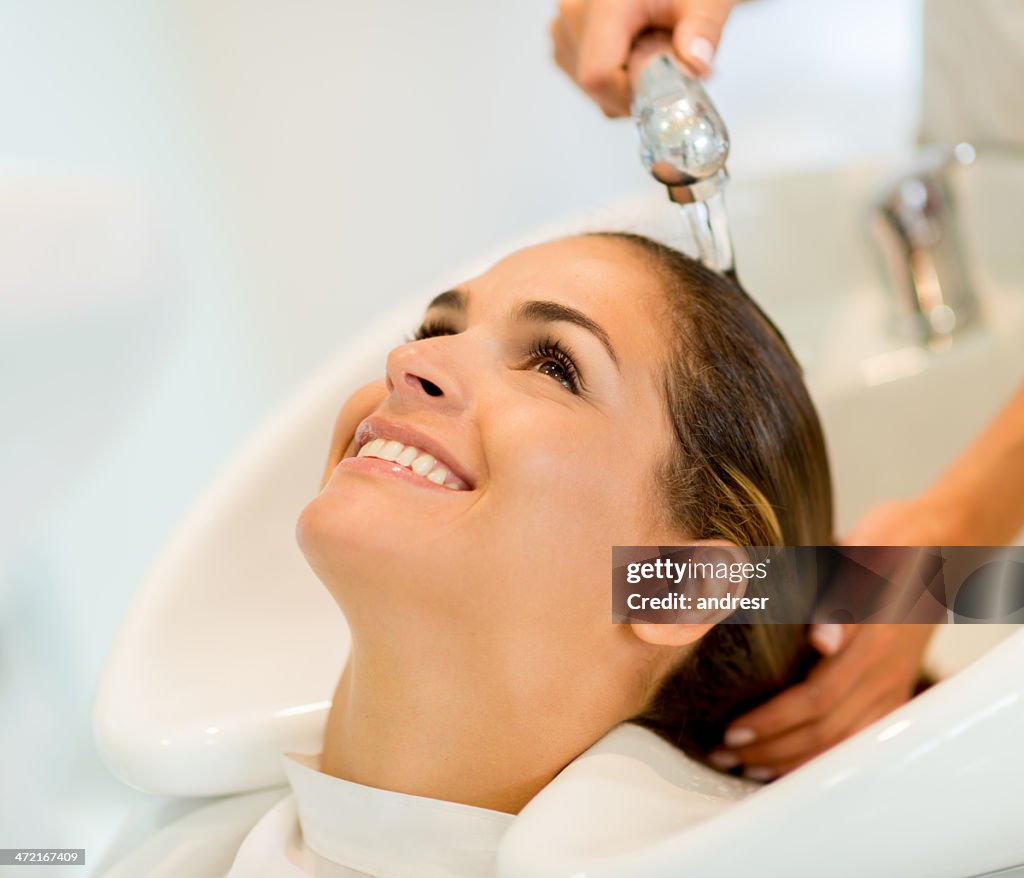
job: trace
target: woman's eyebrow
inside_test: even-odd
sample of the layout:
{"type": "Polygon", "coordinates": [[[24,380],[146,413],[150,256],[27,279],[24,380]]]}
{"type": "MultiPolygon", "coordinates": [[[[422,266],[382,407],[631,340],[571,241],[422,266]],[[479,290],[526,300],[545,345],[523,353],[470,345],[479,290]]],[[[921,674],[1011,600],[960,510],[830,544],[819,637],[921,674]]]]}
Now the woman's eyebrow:
{"type": "Polygon", "coordinates": [[[590,332],[601,342],[618,370],[619,361],[607,333],[602,327],[581,311],[561,303],[542,300],[530,300],[519,304],[513,315],[513,320],[548,322],[569,322],[590,332]]]}
{"type": "MultiPolygon", "coordinates": [[[[618,358],[607,333],[602,327],[582,312],[561,303],[543,300],[529,300],[518,305],[513,315],[515,321],[566,322],[573,324],[592,333],[603,345],[616,367],[620,369],[618,358]]],[[[435,297],[428,305],[427,310],[436,307],[444,307],[464,313],[467,306],[467,293],[461,290],[453,289],[444,292],[435,297]]]]}
{"type": "Polygon", "coordinates": [[[441,293],[433,298],[427,306],[426,311],[436,307],[444,307],[461,312],[465,312],[467,306],[466,305],[467,294],[461,290],[453,289],[441,293]]]}

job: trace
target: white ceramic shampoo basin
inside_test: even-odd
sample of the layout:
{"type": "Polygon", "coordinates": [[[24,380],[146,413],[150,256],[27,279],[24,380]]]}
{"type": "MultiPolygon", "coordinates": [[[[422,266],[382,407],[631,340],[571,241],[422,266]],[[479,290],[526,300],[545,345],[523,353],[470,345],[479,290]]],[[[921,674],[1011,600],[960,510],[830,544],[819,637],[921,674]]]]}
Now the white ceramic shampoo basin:
{"type": "MultiPolygon", "coordinates": [[[[111,654],[94,706],[97,743],[107,764],[124,781],[143,790],[174,796],[213,796],[283,783],[278,753],[288,748],[315,750],[349,640],[343,618],[302,560],[292,535],[299,510],[316,492],[334,416],[349,391],[382,373],[385,353],[411,327],[438,286],[410,298],[334,360],[244,448],[188,515],[143,582],[111,654]]],[[[638,802],[689,782],[672,767],[675,756],[614,738],[624,751],[596,753],[554,797],[541,793],[524,811],[501,855],[503,876],[818,875],[888,875],[961,878],[1024,863],[1024,815],[1020,807],[1024,760],[1024,631],[946,627],[935,640],[928,661],[945,680],[892,715],[775,784],[715,808],[673,810],[671,795],[658,826],[613,832],[600,850],[565,829],[581,819],[627,826],[630,814],[594,813],[592,791],[623,783],[621,766],[633,764],[638,802]]],[[[967,231],[992,226],[968,241],[976,256],[985,320],[941,354],[925,353],[885,334],[886,303],[861,226],[872,188],[884,169],[865,169],[733,186],[729,193],[740,273],[748,287],[778,322],[803,360],[825,424],[833,458],[841,529],[873,503],[923,488],[992,415],[1024,375],[1024,255],[1000,222],[1024,191],[1024,169],[1015,165],[991,169],[981,159],[966,184],[967,231]],[[803,262],[778,256],[792,251],[807,254],[803,262]]],[[[680,220],[658,191],[539,233],[533,240],[582,227],[614,227],[674,235],[680,220]]]]}

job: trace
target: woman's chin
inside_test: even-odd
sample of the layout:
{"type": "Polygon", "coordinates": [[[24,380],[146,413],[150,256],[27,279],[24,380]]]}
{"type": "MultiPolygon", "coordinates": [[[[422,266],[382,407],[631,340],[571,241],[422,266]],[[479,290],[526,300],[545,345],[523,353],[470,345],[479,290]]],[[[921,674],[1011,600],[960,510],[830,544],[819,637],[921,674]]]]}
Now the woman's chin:
{"type": "MultiPolygon", "coordinates": [[[[422,566],[438,560],[438,547],[440,540],[450,544],[452,533],[445,533],[445,516],[439,513],[439,503],[447,498],[415,486],[390,484],[384,479],[363,474],[340,475],[336,473],[320,493],[305,506],[298,517],[295,531],[297,543],[310,565],[322,580],[327,576],[354,575],[388,567],[422,566]]],[[[454,494],[459,493],[442,487],[443,492],[454,494]]]]}

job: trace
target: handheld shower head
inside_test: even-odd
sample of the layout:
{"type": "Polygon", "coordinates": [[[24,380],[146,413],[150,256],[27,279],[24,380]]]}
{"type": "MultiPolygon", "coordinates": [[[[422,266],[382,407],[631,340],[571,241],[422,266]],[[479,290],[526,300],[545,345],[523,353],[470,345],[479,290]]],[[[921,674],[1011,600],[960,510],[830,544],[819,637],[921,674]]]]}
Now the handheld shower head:
{"type": "Polygon", "coordinates": [[[639,134],[641,159],[654,178],[668,187],[670,199],[681,203],[703,200],[721,190],[727,178],[725,166],[730,144],[726,127],[698,78],[692,75],[675,59],[668,36],[663,31],[642,35],[633,48],[629,64],[632,98],[631,112],[639,134]]]}
{"type": "Polygon", "coordinates": [[[675,59],[667,32],[650,32],[641,36],[635,44],[629,61],[628,70],[632,93],[631,113],[639,135],[641,160],[654,178],[667,187],[669,198],[681,206],[698,245],[701,261],[714,270],[734,276],[734,260],[722,195],[728,176],[726,165],[730,143],[726,127],[699,80],[675,59]]]}

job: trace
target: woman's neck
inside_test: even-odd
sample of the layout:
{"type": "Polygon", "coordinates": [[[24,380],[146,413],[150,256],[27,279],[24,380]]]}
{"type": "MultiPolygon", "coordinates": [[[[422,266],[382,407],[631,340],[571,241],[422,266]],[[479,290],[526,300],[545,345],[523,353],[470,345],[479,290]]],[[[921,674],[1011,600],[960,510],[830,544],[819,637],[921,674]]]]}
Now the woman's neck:
{"type": "Polygon", "coordinates": [[[422,638],[423,653],[407,642],[392,636],[384,647],[356,643],[338,684],[327,722],[320,768],[327,773],[368,786],[512,813],[516,813],[568,763],[610,729],[636,711],[615,697],[636,681],[593,678],[591,663],[577,661],[578,667],[566,667],[564,653],[532,651],[459,650],[441,638],[422,638]]]}

